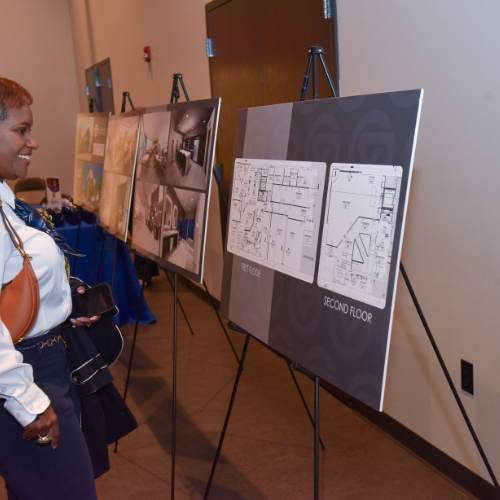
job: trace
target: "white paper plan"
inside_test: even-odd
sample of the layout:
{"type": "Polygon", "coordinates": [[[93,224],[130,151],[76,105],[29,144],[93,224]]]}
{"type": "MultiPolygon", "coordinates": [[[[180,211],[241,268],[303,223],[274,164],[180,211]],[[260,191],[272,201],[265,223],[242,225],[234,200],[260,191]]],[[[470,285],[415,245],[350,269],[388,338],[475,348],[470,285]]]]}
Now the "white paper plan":
{"type": "Polygon", "coordinates": [[[402,171],[401,166],[352,164],[334,164],[331,167],[328,185],[318,277],[319,286],[377,307],[381,309],[385,307],[401,183],[402,171]]]}
{"type": "Polygon", "coordinates": [[[232,197],[227,247],[228,251],[239,256],[310,283],[313,283],[318,243],[318,238],[325,178],[326,163],[320,162],[250,159],[236,159],[233,175],[232,197]]]}

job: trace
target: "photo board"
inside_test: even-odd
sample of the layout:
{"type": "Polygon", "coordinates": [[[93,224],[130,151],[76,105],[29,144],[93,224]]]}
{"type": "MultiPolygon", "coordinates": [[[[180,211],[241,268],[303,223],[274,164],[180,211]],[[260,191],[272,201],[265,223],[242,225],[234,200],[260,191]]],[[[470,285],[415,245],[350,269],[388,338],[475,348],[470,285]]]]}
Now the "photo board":
{"type": "Polygon", "coordinates": [[[62,195],[60,187],[60,179],[53,177],[46,177],[46,187],[47,201],[46,206],[49,208],[61,208],[63,204],[62,201],[62,195]]]}
{"type": "Polygon", "coordinates": [[[375,409],[382,411],[384,389],[395,293],[423,90],[410,91],[300,102],[240,110],[236,135],[234,167],[227,230],[221,310],[224,315],[257,338],[330,383],[375,409]]]}
{"type": "Polygon", "coordinates": [[[99,225],[111,234],[126,242],[128,231],[128,226],[131,204],[132,189],[135,172],[140,121],[142,110],[135,110],[109,117],[102,180],[101,201],[99,209],[99,225]]]}
{"type": "Polygon", "coordinates": [[[74,189],[73,197],[75,205],[80,206],[91,212],[98,212],[101,198],[101,191],[104,159],[109,113],[88,113],[77,115],[77,128],[75,144],[74,189]]]}
{"type": "Polygon", "coordinates": [[[133,212],[132,246],[141,254],[154,260],[166,269],[176,272],[201,283],[203,279],[203,268],[208,212],[219,111],[220,99],[212,99],[171,104],[144,109],[139,141],[133,212]]]}

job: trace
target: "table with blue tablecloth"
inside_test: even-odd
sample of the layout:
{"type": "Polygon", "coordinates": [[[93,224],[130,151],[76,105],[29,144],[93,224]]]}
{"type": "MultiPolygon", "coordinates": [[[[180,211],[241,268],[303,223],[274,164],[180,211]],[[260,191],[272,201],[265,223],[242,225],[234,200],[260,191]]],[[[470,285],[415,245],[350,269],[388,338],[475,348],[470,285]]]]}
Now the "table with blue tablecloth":
{"type": "MultiPolygon", "coordinates": [[[[115,317],[116,324],[134,323],[136,320],[141,288],[127,245],[122,241],[115,238],[98,226],[81,222],[79,235],[78,225],[71,225],[67,223],[62,226],[55,228],[59,234],[65,238],[70,246],[86,257],[75,258],[70,256],[71,274],[92,286],[99,283],[106,282],[111,285],[113,280],[113,259],[115,264],[113,294],[115,303],[119,309],[119,314],[115,317]],[[116,243],[116,258],[114,259],[115,241],[116,243]]],[[[156,319],[143,296],[140,311],[139,323],[154,323],[156,319]]]]}

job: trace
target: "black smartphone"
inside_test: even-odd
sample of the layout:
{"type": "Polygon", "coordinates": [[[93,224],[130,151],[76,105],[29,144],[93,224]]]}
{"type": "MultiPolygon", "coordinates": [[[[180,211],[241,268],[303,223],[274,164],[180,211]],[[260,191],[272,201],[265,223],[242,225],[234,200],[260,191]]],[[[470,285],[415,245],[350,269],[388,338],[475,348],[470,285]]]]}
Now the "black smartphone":
{"type": "Polygon", "coordinates": [[[118,311],[114,303],[110,286],[106,283],[102,283],[98,285],[87,289],[83,294],[77,293],[72,296],[73,304],[73,308],[70,318],[76,318],[83,317],[90,318],[94,316],[99,316],[103,317],[108,316],[114,316],[118,311]]]}

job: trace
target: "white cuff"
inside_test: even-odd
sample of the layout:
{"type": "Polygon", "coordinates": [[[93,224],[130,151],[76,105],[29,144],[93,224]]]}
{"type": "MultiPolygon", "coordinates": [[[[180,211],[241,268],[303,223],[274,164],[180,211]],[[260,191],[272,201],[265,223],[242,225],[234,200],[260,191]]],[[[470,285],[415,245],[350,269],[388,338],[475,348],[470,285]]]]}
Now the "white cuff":
{"type": "Polygon", "coordinates": [[[26,402],[23,406],[19,401],[12,397],[6,398],[5,409],[24,427],[34,421],[37,415],[42,413],[47,409],[51,402],[44,392],[37,386],[34,383],[26,392],[24,397],[26,402]]]}

